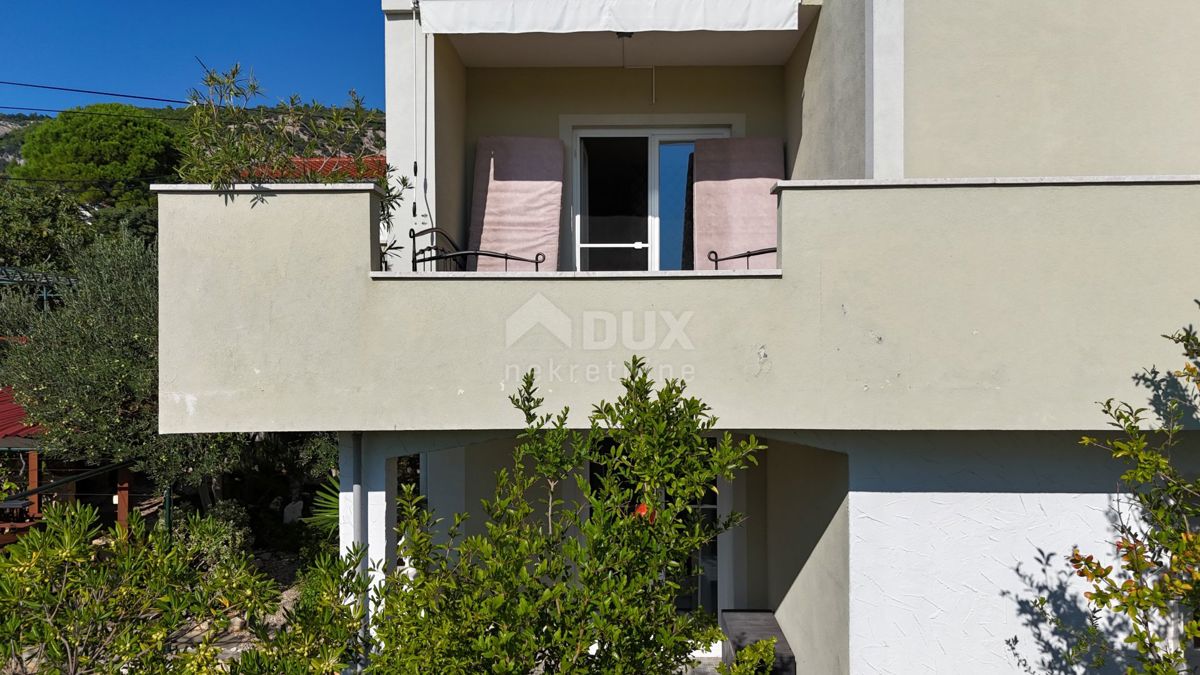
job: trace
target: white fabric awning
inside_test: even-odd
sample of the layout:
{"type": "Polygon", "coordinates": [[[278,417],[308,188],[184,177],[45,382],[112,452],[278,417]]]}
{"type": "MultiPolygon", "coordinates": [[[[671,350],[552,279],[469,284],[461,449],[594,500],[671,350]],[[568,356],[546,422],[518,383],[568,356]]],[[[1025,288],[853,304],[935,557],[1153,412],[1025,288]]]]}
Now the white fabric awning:
{"type": "Polygon", "coordinates": [[[421,24],[426,33],[455,34],[500,33],[541,33],[679,31],[730,31],[795,30],[798,25],[798,0],[424,0],[420,5],[421,24]]]}

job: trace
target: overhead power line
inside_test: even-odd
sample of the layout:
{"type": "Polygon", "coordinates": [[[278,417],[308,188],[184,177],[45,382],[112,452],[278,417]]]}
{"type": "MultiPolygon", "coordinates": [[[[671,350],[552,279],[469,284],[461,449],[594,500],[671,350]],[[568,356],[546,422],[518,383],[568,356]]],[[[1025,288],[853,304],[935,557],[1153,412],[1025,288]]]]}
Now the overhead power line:
{"type": "Polygon", "coordinates": [[[111,97],[188,105],[191,103],[185,100],[110,92],[42,84],[7,81],[0,81],[0,85],[32,88],[79,93],[111,97]]]}
{"type": "MultiPolygon", "coordinates": [[[[131,99],[180,104],[192,108],[194,104],[190,101],[163,97],[155,97],[77,88],[35,83],[30,83],[0,80],[0,85],[35,88],[131,99]]],[[[1,109],[93,115],[102,116],[142,117],[143,116],[109,112],[69,110],[11,106],[0,106],[1,109]]],[[[318,111],[309,110],[308,114],[322,118],[331,118],[339,113],[335,109],[318,111]]],[[[264,106],[246,109],[262,115],[269,115],[273,112],[272,108],[264,106]]],[[[144,115],[155,119],[174,120],[184,120],[176,117],[144,115]]],[[[384,120],[380,118],[369,121],[372,126],[384,124],[384,120]]]]}

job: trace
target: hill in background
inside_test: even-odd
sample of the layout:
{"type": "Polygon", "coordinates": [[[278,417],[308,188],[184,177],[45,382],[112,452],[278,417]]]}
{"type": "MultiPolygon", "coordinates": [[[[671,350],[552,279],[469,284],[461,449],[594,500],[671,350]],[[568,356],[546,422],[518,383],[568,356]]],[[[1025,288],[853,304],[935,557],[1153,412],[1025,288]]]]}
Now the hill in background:
{"type": "Polygon", "coordinates": [[[29,128],[44,120],[49,119],[48,116],[36,114],[20,114],[0,113],[0,173],[4,173],[8,165],[17,162],[20,157],[20,147],[29,128]]]}

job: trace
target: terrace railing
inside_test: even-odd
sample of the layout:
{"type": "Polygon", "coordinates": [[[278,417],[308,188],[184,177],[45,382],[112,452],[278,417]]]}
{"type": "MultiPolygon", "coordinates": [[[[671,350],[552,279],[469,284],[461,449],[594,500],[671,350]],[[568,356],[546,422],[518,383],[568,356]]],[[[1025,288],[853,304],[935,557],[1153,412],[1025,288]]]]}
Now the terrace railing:
{"type": "Polygon", "coordinates": [[[535,271],[540,271],[540,265],[546,261],[546,254],[539,252],[532,258],[518,256],[503,252],[484,250],[467,250],[458,245],[450,235],[437,227],[420,230],[410,230],[409,234],[412,245],[412,272],[449,271],[469,271],[468,261],[473,258],[487,257],[505,260],[505,272],[510,260],[532,264],[535,271]],[[423,245],[418,243],[418,239],[429,236],[428,243],[423,245]]]}
{"type": "Polygon", "coordinates": [[[719,265],[722,262],[744,259],[746,262],[746,269],[749,269],[749,263],[750,259],[757,256],[776,253],[778,247],[768,247],[744,252],[722,257],[715,251],[709,251],[707,257],[714,265],[714,270],[720,269],[719,265]]]}

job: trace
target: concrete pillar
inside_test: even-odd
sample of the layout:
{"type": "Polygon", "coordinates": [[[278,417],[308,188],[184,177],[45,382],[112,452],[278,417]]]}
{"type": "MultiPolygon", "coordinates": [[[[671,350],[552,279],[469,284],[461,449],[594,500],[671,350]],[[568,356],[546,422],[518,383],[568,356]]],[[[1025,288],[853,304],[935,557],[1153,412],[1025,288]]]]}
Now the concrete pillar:
{"type": "Polygon", "coordinates": [[[397,467],[396,458],[399,453],[378,434],[364,434],[363,488],[366,500],[366,537],[371,567],[389,571],[395,566],[397,541],[396,534],[397,467]]]}
{"type": "MultiPolygon", "coordinates": [[[[420,453],[423,489],[430,507],[440,516],[452,521],[453,514],[467,510],[468,463],[466,445],[496,437],[495,432],[341,432],[339,436],[340,495],[339,500],[339,547],[343,552],[357,545],[366,545],[368,555],[363,567],[376,570],[373,576],[379,578],[381,571],[393,569],[397,561],[396,503],[397,497],[397,457],[420,453]]],[[[487,466],[475,470],[492,472],[495,467],[487,466]]]]}
{"type": "Polygon", "coordinates": [[[398,171],[395,181],[401,176],[408,177],[414,188],[406,196],[394,218],[391,233],[381,232],[381,239],[386,241],[390,236],[402,248],[387,256],[389,269],[408,272],[411,268],[410,229],[420,230],[429,227],[432,218],[423,195],[427,191],[432,195],[433,149],[432,145],[433,121],[430,117],[432,80],[425,75],[431,63],[432,40],[427,39],[420,26],[419,13],[414,11],[410,0],[384,0],[385,28],[385,102],[387,149],[387,163],[398,171]]]}
{"type": "Polygon", "coordinates": [[[342,434],[340,445],[340,465],[341,487],[339,521],[339,542],[343,551],[357,545],[366,545],[366,559],[363,564],[377,578],[394,567],[396,560],[396,506],[397,488],[396,453],[376,434],[355,433],[342,434]]]}
{"type": "Polygon", "coordinates": [[[339,505],[339,550],[344,553],[356,545],[366,542],[366,521],[361,507],[363,503],[362,464],[362,432],[344,432],[339,434],[339,476],[340,482],[339,505]]]}
{"type": "Polygon", "coordinates": [[[904,178],[905,173],[904,124],[904,0],[865,0],[866,58],[866,174],[867,178],[886,179],[904,178]]]}

